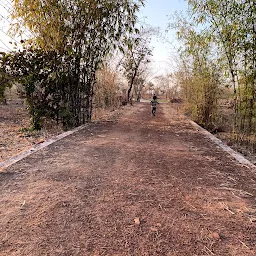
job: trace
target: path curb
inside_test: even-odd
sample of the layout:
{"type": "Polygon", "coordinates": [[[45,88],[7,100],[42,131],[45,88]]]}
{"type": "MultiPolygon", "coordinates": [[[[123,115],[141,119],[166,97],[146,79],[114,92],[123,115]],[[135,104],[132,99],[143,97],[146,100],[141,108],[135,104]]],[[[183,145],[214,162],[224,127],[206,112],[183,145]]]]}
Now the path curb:
{"type": "Polygon", "coordinates": [[[85,124],[69,131],[65,132],[46,140],[45,142],[38,144],[37,144],[33,147],[27,150],[23,151],[15,156],[8,159],[2,162],[0,162],[0,171],[1,171],[8,167],[32,154],[37,152],[42,149],[58,141],[75,133],[79,131],[84,129],[84,128],[88,127],[88,124],[85,124]]]}
{"type": "Polygon", "coordinates": [[[188,121],[196,128],[200,131],[207,137],[216,144],[223,150],[230,155],[237,161],[244,166],[251,168],[255,170],[256,170],[256,166],[242,155],[228,146],[222,141],[206,130],[193,121],[191,120],[188,121]]]}
{"type": "MultiPolygon", "coordinates": [[[[19,154],[6,160],[7,161],[0,162],[0,171],[14,164],[32,154],[37,152],[42,149],[60,140],[88,127],[88,123],[84,125],[80,126],[70,131],[68,131],[53,137],[49,139],[42,143],[38,144],[31,148],[22,152],[19,154]]],[[[237,152],[225,144],[219,139],[203,128],[193,121],[189,119],[189,121],[192,125],[193,126],[200,131],[223,150],[233,157],[233,158],[241,164],[250,168],[255,169],[256,169],[256,167],[253,163],[248,160],[241,154],[237,152]]]]}

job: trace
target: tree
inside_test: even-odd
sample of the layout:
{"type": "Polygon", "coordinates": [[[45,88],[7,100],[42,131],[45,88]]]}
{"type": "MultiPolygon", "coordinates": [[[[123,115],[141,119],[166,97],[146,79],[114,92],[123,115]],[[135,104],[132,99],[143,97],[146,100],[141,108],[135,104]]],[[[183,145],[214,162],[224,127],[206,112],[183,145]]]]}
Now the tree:
{"type": "Polygon", "coordinates": [[[124,55],[124,59],[123,63],[124,73],[128,81],[128,87],[127,98],[128,102],[131,101],[131,92],[133,88],[136,77],[138,82],[139,80],[138,74],[142,72],[141,67],[146,65],[146,64],[150,63],[150,56],[152,55],[151,50],[149,46],[150,39],[148,31],[143,31],[145,30],[141,29],[140,33],[131,35],[127,40],[127,46],[124,55]]]}
{"type": "MultiPolygon", "coordinates": [[[[39,49],[44,54],[48,53],[55,59],[61,60],[61,68],[50,70],[54,73],[50,75],[56,78],[56,82],[62,84],[61,88],[57,93],[60,97],[59,101],[66,110],[69,118],[68,123],[69,126],[77,126],[86,121],[90,121],[92,116],[92,100],[94,92],[94,86],[96,82],[96,73],[105,57],[114,47],[122,47],[124,40],[130,33],[134,33],[137,19],[136,14],[144,0],[123,0],[119,1],[103,0],[93,0],[89,1],[77,0],[49,0],[45,1],[37,0],[14,0],[14,7],[13,18],[22,19],[23,22],[18,25],[26,27],[33,32],[36,37],[29,41],[33,45],[24,51],[30,51],[33,56],[33,51],[39,49]],[[65,80],[65,86],[61,81],[65,80]]],[[[37,67],[36,62],[29,62],[34,64],[35,70],[37,67]]],[[[38,80],[31,80],[34,85],[38,80]]],[[[23,53],[23,57],[28,56],[23,53]]]]}
{"type": "Polygon", "coordinates": [[[256,122],[254,117],[255,111],[255,100],[256,62],[256,56],[255,52],[256,46],[256,28],[255,24],[256,14],[256,8],[255,1],[249,0],[241,1],[231,0],[227,1],[215,0],[189,0],[188,2],[192,9],[192,14],[198,25],[207,24],[211,25],[207,28],[212,37],[212,38],[219,48],[219,54],[223,53],[225,57],[227,65],[233,85],[235,118],[234,122],[235,126],[235,131],[249,134],[256,129],[255,125],[256,122]]]}
{"type": "Polygon", "coordinates": [[[153,79],[156,81],[157,87],[160,92],[161,93],[166,95],[166,99],[167,97],[167,93],[170,93],[171,91],[171,89],[170,82],[171,84],[170,75],[159,75],[161,76],[157,76],[153,79]]]}
{"type": "Polygon", "coordinates": [[[6,61],[6,54],[3,52],[1,52],[0,55],[0,103],[6,103],[5,92],[6,88],[11,88],[12,86],[12,80],[11,78],[6,71],[5,65],[6,61]]]}
{"type": "Polygon", "coordinates": [[[95,94],[94,99],[95,107],[98,108],[108,108],[112,107],[112,109],[116,108],[116,107],[120,106],[121,102],[120,103],[119,84],[119,77],[117,72],[116,69],[113,69],[110,64],[111,60],[109,58],[108,60],[104,62],[104,63],[98,71],[96,76],[97,80],[95,87],[95,94]]]}
{"type": "Polygon", "coordinates": [[[180,51],[181,65],[179,70],[176,74],[176,78],[181,88],[181,91],[183,98],[186,102],[192,118],[201,125],[207,128],[211,129],[214,125],[217,112],[217,100],[219,95],[220,81],[220,73],[215,59],[211,57],[212,53],[211,51],[212,47],[208,34],[198,34],[193,26],[185,20],[179,19],[177,25],[179,39],[183,42],[184,46],[180,51]]]}
{"type": "Polygon", "coordinates": [[[146,86],[147,82],[151,79],[152,75],[152,71],[150,67],[150,62],[145,62],[147,63],[142,63],[139,68],[135,80],[134,78],[133,89],[134,98],[135,98],[137,102],[140,102],[142,95],[143,88],[146,86]]]}
{"type": "MultiPolygon", "coordinates": [[[[25,51],[19,52],[12,52],[5,55],[5,59],[4,66],[7,71],[9,76],[14,80],[23,85],[26,97],[26,101],[28,105],[29,114],[31,115],[31,122],[32,128],[37,130],[41,128],[40,121],[40,117],[44,116],[53,118],[58,120],[59,114],[65,108],[60,96],[62,92],[62,89],[65,85],[65,77],[58,77],[66,71],[67,71],[62,63],[63,59],[62,56],[53,51],[47,52],[37,49],[36,51],[27,47],[25,51]]],[[[67,122],[63,116],[63,123],[67,122]]]]}

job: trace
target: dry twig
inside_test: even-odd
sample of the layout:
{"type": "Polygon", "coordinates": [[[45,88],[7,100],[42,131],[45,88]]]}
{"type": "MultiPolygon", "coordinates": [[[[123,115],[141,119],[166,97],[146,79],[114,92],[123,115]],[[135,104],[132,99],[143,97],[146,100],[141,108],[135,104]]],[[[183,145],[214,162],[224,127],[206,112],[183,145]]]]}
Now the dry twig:
{"type": "Polygon", "coordinates": [[[223,208],[229,212],[233,215],[235,215],[235,213],[229,209],[229,207],[224,203],[222,203],[223,208]]]}
{"type": "Polygon", "coordinates": [[[207,251],[208,252],[212,255],[215,255],[206,245],[205,248],[207,251]]]}
{"type": "Polygon", "coordinates": [[[239,241],[240,243],[248,249],[250,249],[245,243],[240,240],[239,241]]]}

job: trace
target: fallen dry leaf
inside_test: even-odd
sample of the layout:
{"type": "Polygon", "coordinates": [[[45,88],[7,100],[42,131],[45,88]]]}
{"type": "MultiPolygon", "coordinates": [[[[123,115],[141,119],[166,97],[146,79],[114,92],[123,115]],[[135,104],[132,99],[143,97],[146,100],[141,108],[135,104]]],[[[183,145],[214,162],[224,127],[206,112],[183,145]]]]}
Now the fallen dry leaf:
{"type": "Polygon", "coordinates": [[[213,239],[218,240],[220,239],[220,237],[219,233],[215,232],[212,233],[208,236],[213,239]]]}
{"type": "Polygon", "coordinates": [[[134,220],[134,221],[136,225],[140,225],[140,220],[137,216],[134,220]]]}

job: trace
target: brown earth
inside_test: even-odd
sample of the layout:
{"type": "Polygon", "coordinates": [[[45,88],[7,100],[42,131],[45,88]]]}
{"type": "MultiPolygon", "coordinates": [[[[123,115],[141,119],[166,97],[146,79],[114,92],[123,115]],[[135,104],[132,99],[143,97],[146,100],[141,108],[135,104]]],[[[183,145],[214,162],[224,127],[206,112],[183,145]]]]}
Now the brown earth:
{"type": "MultiPolygon", "coordinates": [[[[40,144],[50,138],[64,132],[61,124],[57,125],[56,122],[50,121],[42,120],[42,129],[39,131],[33,131],[29,130],[30,124],[30,120],[26,105],[22,99],[15,97],[15,99],[8,100],[8,104],[4,105],[0,104],[0,163],[24,151],[29,149],[37,144],[40,144]]],[[[113,111],[106,110],[102,109],[95,109],[93,118],[96,120],[104,120],[111,116],[115,116],[119,114],[119,110],[113,111]]]]}
{"type": "Polygon", "coordinates": [[[238,134],[234,133],[234,118],[235,120],[234,110],[233,106],[229,104],[228,105],[229,101],[225,104],[220,104],[219,107],[219,119],[216,124],[217,131],[215,134],[216,138],[217,137],[221,140],[226,144],[236,151],[242,154],[243,156],[254,164],[256,164],[256,137],[255,135],[251,135],[249,136],[244,133],[238,134]]]}
{"type": "Polygon", "coordinates": [[[18,99],[9,100],[7,105],[0,105],[0,162],[4,161],[13,156],[25,150],[30,148],[36,144],[41,143],[51,136],[59,134],[63,131],[60,125],[58,126],[54,122],[54,126],[50,123],[44,123],[44,127],[41,131],[33,132],[29,131],[25,131],[30,125],[30,121],[26,105],[24,104],[24,100],[18,99]]]}
{"type": "Polygon", "coordinates": [[[0,256],[24,255],[28,256],[55,255],[67,256],[72,255],[90,256],[109,255],[161,255],[165,256],[204,255],[221,255],[251,256],[256,255],[256,214],[255,195],[256,183],[255,170],[241,166],[197,130],[174,109],[165,104],[160,105],[155,118],[150,117],[150,107],[148,103],[142,103],[126,108],[125,114],[115,121],[94,122],[85,129],[61,140],[13,165],[0,173],[0,256]]]}

